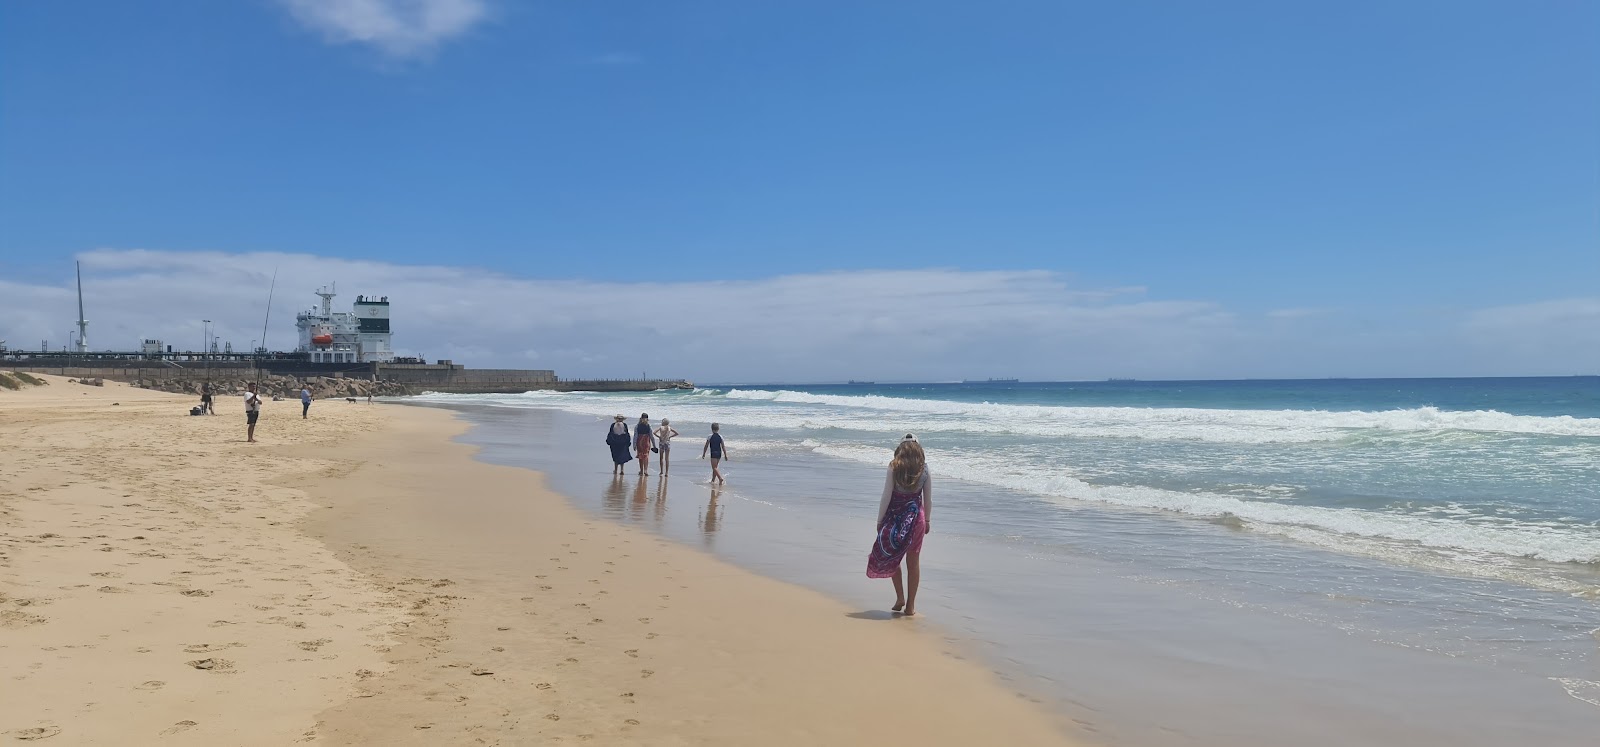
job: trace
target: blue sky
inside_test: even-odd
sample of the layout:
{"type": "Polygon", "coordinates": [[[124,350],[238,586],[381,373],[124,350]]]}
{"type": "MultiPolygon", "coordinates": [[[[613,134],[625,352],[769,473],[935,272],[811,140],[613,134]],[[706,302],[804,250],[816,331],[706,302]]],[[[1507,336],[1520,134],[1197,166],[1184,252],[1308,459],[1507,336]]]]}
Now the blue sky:
{"type": "MultiPolygon", "coordinates": [[[[522,281],[587,283],[628,299],[650,291],[693,309],[699,282],[775,283],[787,276],[884,270],[1046,271],[1074,290],[1141,289],[1132,303],[1201,303],[1235,316],[1247,337],[1290,318],[1315,322],[1299,334],[1324,344],[1283,349],[1273,375],[1322,375],[1352,355],[1368,358],[1353,374],[1559,372],[1600,364],[1588,345],[1600,264],[1600,4],[1584,2],[1122,2],[884,3],[510,2],[491,0],[162,0],[140,3],[63,1],[0,6],[0,272],[16,283],[61,288],[73,257],[99,251],[267,253],[400,265],[472,268],[522,281]],[[1499,353],[1454,345],[1402,366],[1370,360],[1411,337],[1473,339],[1475,313],[1553,304],[1558,334],[1517,372],[1499,353]]],[[[1223,365],[1193,367],[1151,358],[1141,374],[1252,375],[1223,365]]],[[[288,282],[309,287],[324,283],[312,258],[288,282]]],[[[0,335],[33,340],[34,328],[13,320],[0,335]]],[[[586,350],[596,367],[628,352],[586,350]]],[[[954,351],[928,369],[956,371],[954,351]]],[[[810,302],[834,304],[824,283],[810,302]]]]}

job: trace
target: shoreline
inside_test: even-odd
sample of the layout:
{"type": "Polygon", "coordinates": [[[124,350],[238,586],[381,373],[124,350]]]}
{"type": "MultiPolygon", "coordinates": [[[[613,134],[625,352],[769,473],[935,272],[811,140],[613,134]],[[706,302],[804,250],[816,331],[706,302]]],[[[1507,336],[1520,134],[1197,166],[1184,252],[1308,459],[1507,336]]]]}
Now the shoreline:
{"type": "MultiPolygon", "coordinates": [[[[1583,606],[1503,583],[1450,577],[1239,532],[1211,523],[1072,504],[1030,514],[1032,498],[955,478],[940,482],[945,515],[936,552],[924,555],[925,587],[918,607],[1002,680],[1043,698],[1051,711],[1092,724],[1090,740],[1110,744],[1179,745],[1342,745],[1358,741],[1465,747],[1531,739],[1542,744],[1583,744],[1597,717],[1583,664],[1594,639],[1586,632],[1552,640],[1540,636],[1545,620],[1557,634],[1585,621],[1583,606]],[[1447,638],[1437,632],[1434,601],[1459,593],[1486,596],[1504,605],[1468,619],[1447,638]],[[1359,579],[1359,590],[1329,589],[1329,580],[1359,579]],[[1513,632],[1487,628],[1507,619],[1522,626],[1513,632]],[[1518,632],[1539,647],[1515,646],[1518,632]],[[1497,648],[1495,634],[1514,642],[1497,648]],[[1572,661],[1555,658],[1570,648],[1572,661]]],[[[670,478],[614,479],[597,441],[612,412],[635,409],[615,402],[574,408],[487,406],[468,400],[418,403],[459,412],[476,426],[460,440],[482,447],[476,459],[547,471],[549,482],[592,518],[638,527],[751,570],[874,610],[887,605],[882,588],[860,577],[858,540],[881,487],[881,470],[816,448],[783,449],[792,432],[736,429],[743,455],[726,487],[707,487],[704,462],[680,462],[670,478]]],[[[666,411],[688,432],[716,417],[696,398],[648,403],[649,412],[666,411]]]]}
{"type": "MultiPolygon", "coordinates": [[[[546,488],[539,472],[475,462],[476,448],[451,440],[469,427],[454,414],[426,408],[319,403],[308,422],[269,404],[254,446],[242,443],[242,422],[223,400],[218,419],[182,416],[190,398],[118,387],[82,388],[51,376],[50,393],[0,393],[0,435],[25,436],[56,454],[62,491],[98,484],[183,516],[189,560],[240,557],[215,595],[195,601],[153,576],[131,592],[51,591],[41,568],[85,574],[112,558],[144,572],[159,559],[106,557],[91,546],[49,547],[25,537],[33,528],[72,516],[32,517],[39,498],[23,478],[46,469],[10,447],[0,451],[0,470],[15,487],[4,493],[6,650],[56,660],[2,686],[8,703],[23,703],[0,730],[59,729],[77,744],[163,738],[176,743],[509,743],[566,740],[648,744],[847,744],[908,739],[927,744],[1071,744],[1065,722],[1005,687],[918,621],[884,621],[816,592],[757,575],[647,532],[592,518],[546,488]],[[164,661],[160,675],[132,673],[148,648],[199,661],[181,648],[227,644],[228,673],[164,661]],[[80,685],[85,668],[117,672],[120,681],[74,711],[65,690],[80,685]],[[292,624],[261,622],[208,635],[222,601],[292,624]],[[260,492],[266,507],[198,499],[196,482],[208,490],[260,492]],[[43,621],[12,624],[19,589],[36,591],[43,621]],[[175,605],[195,605],[175,626],[174,613],[131,604],[170,592],[175,605]],[[116,434],[163,443],[117,446],[114,471],[96,444],[116,434]],[[133,689],[158,679],[223,690],[133,689]],[[170,642],[138,626],[149,615],[170,642]],[[262,671],[278,672],[280,686],[268,687],[262,671]],[[269,584],[300,584],[292,595],[269,584]],[[55,613],[71,608],[73,627],[55,613]]],[[[98,495],[75,507],[132,538],[144,521],[98,495]]]]}

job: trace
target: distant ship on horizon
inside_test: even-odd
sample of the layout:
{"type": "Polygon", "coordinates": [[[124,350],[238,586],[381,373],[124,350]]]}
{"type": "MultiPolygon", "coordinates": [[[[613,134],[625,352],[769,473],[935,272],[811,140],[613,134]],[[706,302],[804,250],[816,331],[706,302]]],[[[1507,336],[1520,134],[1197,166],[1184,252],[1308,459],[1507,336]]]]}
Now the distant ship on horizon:
{"type": "Polygon", "coordinates": [[[963,380],[962,384],[1012,384],[1019,383],[1019,379],[1013,378],[990,378],[985,380],[963,380]]]}
{"type": "Polygon", "coordinates": [[[852,379],[848,381],[848,385],[875,385],[876,382],[872,381],[861,381],[852,379]]]}
{"type": "Polygon", "coordinates": [[[1124,377],[1112,377],[1105,380],[1108,382],[1134,382],[1138,380],[1134,378],[1124,377]]]}

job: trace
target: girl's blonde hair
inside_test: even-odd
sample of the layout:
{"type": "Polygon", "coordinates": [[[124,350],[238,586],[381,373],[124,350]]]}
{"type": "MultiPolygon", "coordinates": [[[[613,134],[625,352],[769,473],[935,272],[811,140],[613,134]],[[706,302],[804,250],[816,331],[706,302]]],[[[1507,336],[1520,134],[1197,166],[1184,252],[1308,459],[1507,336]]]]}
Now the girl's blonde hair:
{"type": "Polygon", "coordinates": [[[890,465],[896,487],[908,491],[920,488],[921,478],[926,466],[924,450],[916,440],[904,440],[897,447],[890,465]]]}

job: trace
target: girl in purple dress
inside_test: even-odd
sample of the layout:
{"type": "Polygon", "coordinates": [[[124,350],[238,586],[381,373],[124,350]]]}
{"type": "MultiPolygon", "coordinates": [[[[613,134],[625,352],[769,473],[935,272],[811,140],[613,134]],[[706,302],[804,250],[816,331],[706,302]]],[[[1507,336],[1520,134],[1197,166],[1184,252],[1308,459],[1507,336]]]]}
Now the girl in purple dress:
{"type": "Polygon", "coordinates": [[[931,479],[926,465],[924,451],[913,435],[908,434],[899,444],[890,463],[878,513],[877,537],[869,556],[867,574],[870,578],[892,578],[896,594],[896,603],[892,609],[907,616],[915,615],[915,601],[920,579],[919,557],[923,538],[931,529],[931,479]],[[901,566],[904,559],[905,575],[909,583],[909,594],[904,585],[901,566]]]}

